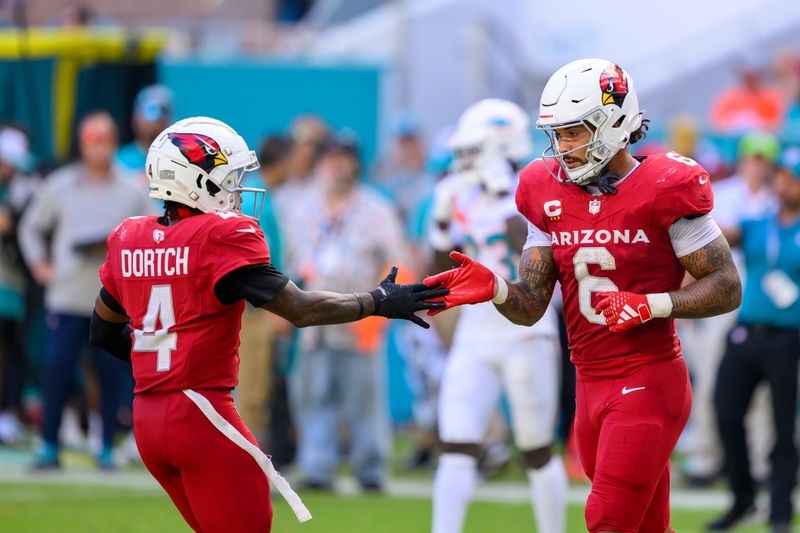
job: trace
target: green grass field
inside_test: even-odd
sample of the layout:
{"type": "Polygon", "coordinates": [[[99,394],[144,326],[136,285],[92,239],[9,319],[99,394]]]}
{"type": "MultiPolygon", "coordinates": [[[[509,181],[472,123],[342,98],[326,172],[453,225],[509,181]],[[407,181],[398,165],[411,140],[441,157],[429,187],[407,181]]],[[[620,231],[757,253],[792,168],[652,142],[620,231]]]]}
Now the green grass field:
{"type": "MultiPolygon", "coordinates": [[[[190,531],[165,495],[152,490],[113,488],[84,485],[71,486],[24,483],[0,483],[0,531],[17,533],[34,532],[85,533],[183,532],[190,531]]],[[[302,494],[304,500],[316,518],[305,524],[298,523],[287,506],[276,495],[274,531],[292,533],[408,533],[429,531],[431,512],[430,501],[423,499],[377,496],[338,496],[323,494],[302,494]]],[[[530,532],[535,530],[529,508],[525,504],[474,502],[470,509],[465,532],[470,533],[501,533],[530,532]]],[[[673,511],[673,526],[680,533],[702,532],[704,524],[719,511],[673,511]]],[[[569,514],[569,532],[584,531],[582,506],[571,506],[569,514]]],[[[752,526],[736,530],[741,533],[767,531],[762,527],[752,526]]]]}

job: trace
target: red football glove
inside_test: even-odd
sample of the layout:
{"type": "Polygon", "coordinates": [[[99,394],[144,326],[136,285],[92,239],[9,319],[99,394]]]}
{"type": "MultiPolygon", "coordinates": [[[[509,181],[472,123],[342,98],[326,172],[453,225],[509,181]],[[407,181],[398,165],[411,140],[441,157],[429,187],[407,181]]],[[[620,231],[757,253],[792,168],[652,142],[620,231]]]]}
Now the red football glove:
{"type": "Polygon", "coordinates": [[[476,304],[491,300],[494,296],[495,274],[485,266],[456,251],[451,251],[449,257],[458,262],[461,266],[426,278],[422,281],[426,286],[431,287],[440,285],[451,291],[446,295],[429,301],[433,302],[440,301],[446,304],[444,308],[428,310],[427,315],[432,316],[452,307],[465,304],[476,304]]]}
{"type": "Polygon", "coordinates": [[[605,292],[597,294],[600,299],[594,308],[597,315],[602,312],[610,331],[615,332],[622,332],[638,326],[652,319],[652,313],[646,295],[637,294],[629,292],[605,292]]]}

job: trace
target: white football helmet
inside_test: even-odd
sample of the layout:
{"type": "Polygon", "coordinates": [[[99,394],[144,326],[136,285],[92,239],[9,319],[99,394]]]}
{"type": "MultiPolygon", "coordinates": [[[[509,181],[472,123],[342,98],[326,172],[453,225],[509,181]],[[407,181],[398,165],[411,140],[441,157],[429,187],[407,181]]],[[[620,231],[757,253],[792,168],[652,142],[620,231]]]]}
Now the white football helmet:
{"type": "Polygon", "coordinates": [[[173,201],[204,212],[241,212],[242,193],[253,193],[253,216],[259,219],[267,191],[259,188],[246,188],[241,186],[244,173],[259,169],[259,165],[255,152],[249,148],[243,138],[225,123],[208,117],[192,117],[176,122],[160,133],[149,148],[146,161],[146,171],[149,182],[151,198],[173,201]]]}
{"type": "Polygon", "coordinates": [[[531,154],[533,150],[530,127],[530,119],[523,109],[509,101],[498,99],[484,99],[468,107],[462,114],[449,143],[454,155],[452,166],[454,172],[470,175],[474,182],[483,183],[490,192],[507,191],[510,187],[515,173],[508,161],[518,163],[531,154]]]}
{"type": "Polygon", "coordinates": [[[642,115],[632,80],[623,69],[611,61],[600,59],[579,59],[559,68],[549,79],[541,96],[539,117],[535,125],[547,134],[550,140],[550,145],[543,154],[543,159],[556,159],[562,171],[560,179],[564,176],[575,184],[584,185],[600,173],[612,157],[629,143],[631,135],[642,125],[642,115]],[[581,125],[592,133],[590,142],[564,153],[559,153],[558,144],[554,134],[556,129],[581,125]],[[562,157],[585,147],[588,164],[569,170],[562,157]]]}

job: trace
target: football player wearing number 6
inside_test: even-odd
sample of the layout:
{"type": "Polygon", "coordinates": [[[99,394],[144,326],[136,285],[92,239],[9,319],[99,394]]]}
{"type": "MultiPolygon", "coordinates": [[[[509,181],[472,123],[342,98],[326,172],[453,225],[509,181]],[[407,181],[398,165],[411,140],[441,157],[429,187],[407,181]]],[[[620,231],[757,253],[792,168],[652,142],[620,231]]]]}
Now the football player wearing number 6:
{"type": "Polygon", "coordinates": [[[146,166],[151,198],[165,200],[165,216],[129,218],[108,236],[106,261],[99,270],[102,283],[91,325],[91,340],[113,355],[131,361],[136,382],[133,417],[136,440],[145,465],[164,488],[188,524],[197,532],[261,532],[271,530],[270,481],[281,492],[302,522],[312,516],[261,450],[235,410],[231,394],[238,377],[238,339],[244,300],[280,315],[298,326],[352,322],[371,315],[405,319],[424,327],[429,326],[413,313],[445,305],[423,301],[446,293],[446,289],[429,289],[422,284],[396,285],[396,267],[374,291],[348,294],[301,290],[272,266],[263,233],[254,219],[239,214],[245,192],[256,202],[266,191],[241,187],[244,173],[258,168],[257,158],[238,134],[226,124],[204,116],[178,121],[159,135],[149,149],[146,166]]]}
{"type": "Polygon", "coordinates": [[[584,512],[589,532],[664,533],[669,527],[669,457],[690,413],[691,391],[673,319],[706,317],[731,311],[741,303],[741,284],[726,241],[709,215],[714,202],[707,172],[694,161],[673,152],[635,159],[627,147],[643,138],[646,130],[631,78],[617,65],[607,60],[585,59],[567,64],[551,76],[542,93],[537,127],[550,137],[550,148],[522,171],[516,195],[517,208],[528,221],[528,237],[520,258],[519,281],[509,282],[468,257],[458,256],[461,267],[425,279],[432,287],[443,283],[451,292],[441,299],[449,306],[493,301],[498,311],[516,324],[534,324],[547,308],[556,280],[561,284],[572,360],[577,368],[577,405],[575,428],[582,464],[593,485],[584,512]],[[695,279],[681,289],[686,271],[695,279]]]}

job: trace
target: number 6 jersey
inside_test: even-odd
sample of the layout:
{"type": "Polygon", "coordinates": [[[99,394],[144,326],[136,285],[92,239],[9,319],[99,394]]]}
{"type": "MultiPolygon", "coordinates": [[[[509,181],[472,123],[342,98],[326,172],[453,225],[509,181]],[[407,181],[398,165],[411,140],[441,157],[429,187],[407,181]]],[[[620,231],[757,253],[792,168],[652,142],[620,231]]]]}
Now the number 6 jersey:
{"type": "Polygon", "coordinates": [[[595,314],[596,294],[605,291],[628,291],[642,294],[674,291],[680,287],[685,272],[677,257],[695,251],[720,234],[718,228],[688,248],[676,242],[674,224],[683,217],[708,214],[713,206],[713,195],[707,172],[693,160],[671,152],[641,158],[640,163],[631,173],[617,184],[618,194],[594,196],[582,187],[557,180],[550,171],[543,160],[535,160],[522,171],[516,196],[517,208],[532,225],[528,246],[551,245],[563,294],[564,308],[572,360],[584,375],[612,376],[624,374],[640,365],[680,356],[680,346],[672,319],[654,319],[637,328],[620,333],[609,332],[602,315],[595,314]]]}
{"type": "Polygon", "coordinates": [[[214,285],[225,275],[244,266],[269,264],[269,251],[262,231],[252,219],[231,213],[200,214],[184,218],[170,226],[160,225],[158,217],[138,217],[125,220],[108,236],[106,260],[99,271],[103,287],[123,307],[130,318],[133,331],[132,363],[137,393],[179,391],[185,389],[231,389],[237,385],[239,333],[244,300],[224,306],[215,294],[214,285]]]}

